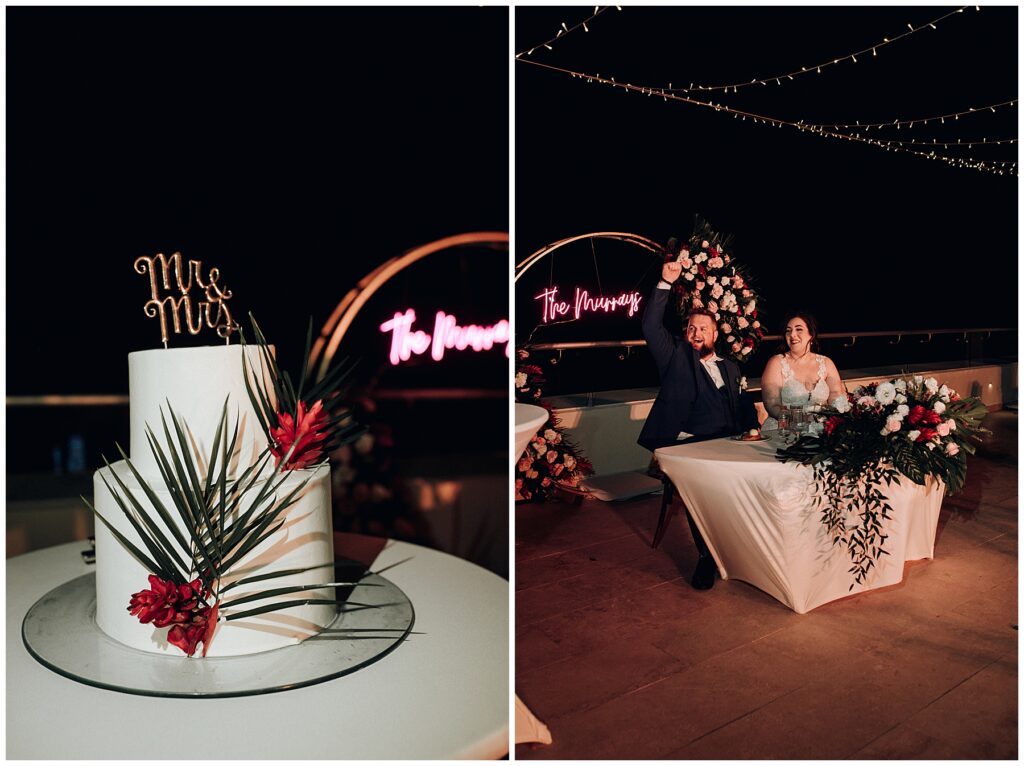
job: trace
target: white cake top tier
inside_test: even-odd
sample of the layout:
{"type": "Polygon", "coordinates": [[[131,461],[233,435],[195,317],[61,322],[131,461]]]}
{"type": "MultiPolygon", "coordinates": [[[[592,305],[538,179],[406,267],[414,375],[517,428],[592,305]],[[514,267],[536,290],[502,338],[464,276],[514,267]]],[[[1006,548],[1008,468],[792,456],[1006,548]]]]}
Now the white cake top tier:
{"type": "MultiPolygon", "coordinates": [[[[198,466],[205,468],[227,397],[230,429],[238,421],[238,438],[232,458],[233,464],[243,468],[254,463],[267,446],[267,441],[246,391],[243,375],[241,344],[189,348],[144,350],[129,354],[130,454],[133,463],[144,476],[159,477],[159,468],[146,437],[147,423],[166,454],[167,446],[161,419],[161,409],[177,446],[174,428],[167,407],[168,402],[185,430],[198,466]]],[[[269,377],[261,364],[261,355],[257,346],[251,345],[244,348],[251,375],[262,374],[267,382],[269,377]]],[[[272,403],[276,403],[271,386],[267,385],[272,403]]]]}

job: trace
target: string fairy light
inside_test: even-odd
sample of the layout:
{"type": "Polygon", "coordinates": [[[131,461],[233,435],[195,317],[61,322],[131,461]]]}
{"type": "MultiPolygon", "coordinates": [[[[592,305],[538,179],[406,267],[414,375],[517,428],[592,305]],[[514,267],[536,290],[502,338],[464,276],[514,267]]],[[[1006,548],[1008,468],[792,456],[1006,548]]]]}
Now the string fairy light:
{"type": "MultiPolygon", "coordinates": [[[[683,93],[717,91],[732,92],[737,93],[738,89],[758,85],[767,85],[773,82],[780,86],[783,80],[792,81],[795,77],[815,71],[820,74],[823,68],[836,65],[846,61],[858,62],[857,57],[871,52],[872,57],[877,57],[877,49],[908,37],[926,28],[937,29],[936,24],[965,11],[965,6],[916,27],[908,23],[909,30],[891,38],[885,37],[881,42],[851,53],[829,59],[818,64],[792,71],[762,78],[754,78],[747,81],[716,85],[702,85],[691,83],[688,88],[668,88],[672,92],[683,93]]],[[[975,10],[981,10],[977,5],[975,10]]]]}
{"type": "Polygon", "coordinates": [[[908,140],[888,140],[886,143],[905,145],[952,147],[971,147],[979,145],[989,145],[1012,144],[1018,143],[1016,138],[1009,139],[987,140],[989,139],[973,140],[940,141],[938,140],[930,141],[908,140]]]}
{"type": "Polygon", "coordinates": [[[902,146],[889,141],[840,132],[833,126],[816,125],[777,118],[737,109],[724,104],[701,100],[662,89],[617,82],[614,78],[583,73],[529,59],[519,59],[519,61],[553,71],[564,73],[591,83],[597,82],[615,88],[621,88],[626,92],[660,95],[665,101],[672,100],[712,109],[730,114],[735,118],[745,121],[749,118],[755,122],[780,128],[788,127],[823,137],[852,141],[933,160],[943,161],[955,167],[968,168],[1000,175],[1014,174],[1016,162],[980,160],[969,157],[956,157],[938,154],[933,150],[927,152],[902,146]]]}
{"type": "Polygon", "coordinates": [[[923,118],[905,119],[896,119],[891,121],[871,123],[864,123],[857,121],[853,123],[835,124],[814,124],[814,127],[836,129],[878,129],[894,127],[898,129],[904,126],[910,127],[937,122],[944,124],[947,119],[958,121],[960,117],[978,113],[982,113],[986,110],[993,112],[1000,108],[1017,105],[1017,99],[979,107],[971,107],[962,111],[923,118]]]}
{"type": "MultiPolygon", "coordinates": [[[[517,53],[515,57],[519,59],[522,57],[532,55],[537,49],[542,48],[549,50],[553,50],[552,43],[570,33],[582,27],[585,32],[589,32],[589,28],[586,24],[606,11],[610,10],[610,7],[604,7],[594,6],[594,11],[592,15],[572,27],[568,27],[563,21],[555,36],[544,42],[517,53]]],[[[622,10],[621,6],[615,6],[618,11],[622,10]]]]}

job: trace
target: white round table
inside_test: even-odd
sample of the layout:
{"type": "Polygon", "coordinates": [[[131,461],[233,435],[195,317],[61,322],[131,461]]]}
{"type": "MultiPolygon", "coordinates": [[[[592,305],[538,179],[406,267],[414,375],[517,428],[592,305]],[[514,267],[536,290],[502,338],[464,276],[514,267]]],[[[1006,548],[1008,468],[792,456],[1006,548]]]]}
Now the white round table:
{"type": "MultiPolygon", "coordinates": [[[[171,759],[496,759],[509,752],[508,582],[478,566],[441,552],[390,540],[371,565],[376,571],[397,563],[383,574],[407,594],[415,611],[414,633],[391,653],[355,673],[307,687],[255,696],[198,700],[141,696],[86,686],[47,669],[28,654],[21,637],[22,620],[30,607],[52,588],[95,569],[79,556],[88,544],[76,541],[7,560],[6,755],[8,759],[171,759]]],[[[365,548],[370,538],[340,535],[365,548]]]]}
{"type": "Polygon", "coordinates": [[[515,403],[515,446],[513,462],[517,462],[532,438],[548,419],[549,413],[543,407],[527,404],[515,403]]]}

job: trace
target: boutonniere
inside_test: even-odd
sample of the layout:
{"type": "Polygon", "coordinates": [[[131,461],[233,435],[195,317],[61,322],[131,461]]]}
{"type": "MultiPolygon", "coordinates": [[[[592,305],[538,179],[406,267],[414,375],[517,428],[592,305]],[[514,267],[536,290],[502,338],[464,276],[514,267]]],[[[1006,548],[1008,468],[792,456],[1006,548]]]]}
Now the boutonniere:
{"type": "Polygon", "coordinates": [[[746,391],[748,387],[747,380],[745,376],[741,376],[737,379],[737,383],[740,391],[746,391]]]}

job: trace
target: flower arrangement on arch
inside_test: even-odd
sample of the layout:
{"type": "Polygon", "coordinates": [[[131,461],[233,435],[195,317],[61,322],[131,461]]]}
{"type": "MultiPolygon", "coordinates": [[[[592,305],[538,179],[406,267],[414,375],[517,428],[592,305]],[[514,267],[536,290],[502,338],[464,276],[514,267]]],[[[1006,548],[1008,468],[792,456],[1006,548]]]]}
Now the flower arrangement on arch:
{"type": "Polygon", "coordinates": [[[684,316],[694,309],[708,310],[717,320],[722,351],[740,364],[747,361],[756,350],[765,334],[758,316],[758,298],[745,268],[738,264],[730,254],[732,235],[723,237],[698,215],[695,219],[694,231],[687,243],[669,239],[665,260],[675,259],[682,267],[681,276],[673,286],[680,314],[684,316]]]}
{"type": "Polygon", "coordinates": [[[778,451],[777,457],[784,462],[795,461],[812,467],[823,520],[835,545],[844,545],[850,552],[855,583],[862,582],[879,557],[886,554],[881,522],[890,518],[892,509],[880,487],[904,477],[921,486],[930,479],[943,482],[951,495],[961,490],[966,482],[966,459],[987,431],[981,424],[988,410],[978,397],[962,398],[956,391],[932,378],[916,374],[861,386],[817,413],[815,428],[792,445],[778,451]]]}
{"type": "Polygon", "coordinates": [[[529,361],[530,355],[526,348],[519,348],[517,352],[517,364],[515,380],[516,401],[538,404],[546,409],[550,417],[533,437],[516,464],[515,501],[541,500],[555,497],[560,490],[578,496],[586,493],[579,487],[584,478],[593,473],[592,466],[561,428],[557,417],[550,408],[540,401],[544,379],[542,369],[529,361]]]}

